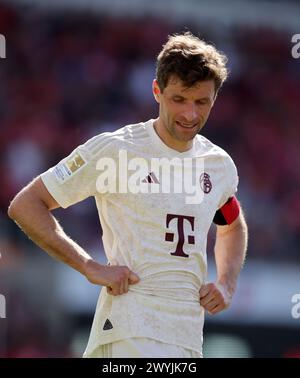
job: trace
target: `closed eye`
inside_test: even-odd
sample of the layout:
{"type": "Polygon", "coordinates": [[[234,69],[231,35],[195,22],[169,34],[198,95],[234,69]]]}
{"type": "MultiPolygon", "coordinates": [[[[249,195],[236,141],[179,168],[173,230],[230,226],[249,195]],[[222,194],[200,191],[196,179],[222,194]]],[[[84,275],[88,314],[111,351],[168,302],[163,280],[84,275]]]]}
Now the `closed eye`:
{"type": "Polygon", "coordinates": [[[207,105],[211,103],[211,100],[210,99],[206,97],[207,98],[203,98],[196,101],[197,105],[207,105]]]}
{"type": "Polygon", "coordinates": [[[173,97],[173,101],[177,103],[181,103],[184,102],[184,98],[182,97],[173,97]]]}

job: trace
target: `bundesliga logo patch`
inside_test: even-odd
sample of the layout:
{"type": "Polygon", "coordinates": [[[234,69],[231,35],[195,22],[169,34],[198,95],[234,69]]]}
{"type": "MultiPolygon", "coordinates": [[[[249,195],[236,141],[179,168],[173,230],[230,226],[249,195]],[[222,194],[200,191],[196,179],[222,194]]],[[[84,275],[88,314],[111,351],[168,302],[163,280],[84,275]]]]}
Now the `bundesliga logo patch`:
{"type": "Polygon", "coordinates": [[[62,163],[59,163],[54,169],[54,173],[57,180],[60,184],[64,183],[68,179],[75,173],[81,169],[86,163],[84,159],[82,157],[77,151],[75,154],[71,156],[68,160],[62,163]]]}
{"type": "Polygon", "coordinates": [[[79,154],[80,153],[76,153],[73,157],[69,159],[66,163],[69,169],[72,173],[74,173],[81,167],[85,164],[85,161],[83,159],[79,154]]]}

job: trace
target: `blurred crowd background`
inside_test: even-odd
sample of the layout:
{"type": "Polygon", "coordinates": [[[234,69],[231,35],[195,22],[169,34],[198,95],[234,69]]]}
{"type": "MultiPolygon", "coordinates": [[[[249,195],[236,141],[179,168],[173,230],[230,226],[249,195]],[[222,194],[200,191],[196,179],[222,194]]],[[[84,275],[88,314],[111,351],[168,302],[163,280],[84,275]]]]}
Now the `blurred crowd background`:
{"type": "MultiPolygon", "coordinates": [[[[6,58],[0,60],[0,193],[0,292],[6,299],[7,319],[0,319],[0,357],[79,357],[87,339],[97,298],[98,290],[69,269],[54,261],[30,242],[7,216],[7,208],[14,195],[28,182],[67,155],[77,146],[96,134],[156,117],[158,109],[150,91],[155,72],[155,59],[168,34],[188,30],[213,43],[229,57],[230,76],[220,94],[203,134],[228,152],[236,162],[240,177],[238,196],[245,210],[250,236],[247,264],[243,272],[248,279],[242,286],[242,304],[236,299],[236,309],[252,298],[251,312],[247,314],[236,311],[224,318],[207,320],[207,355],[226,354],[243,352],[245,356],[300,356],[300,320],[291,316],[291,295],[299,291],[300,239],[300,124],[300,60],[291,56],[291,36],[300,32],[300,20],[298,30],[263,23],[207,22],[201,18],[201,8],[199,4],[199,18],[173,17],[165,13],[116,14],[93,9],[58,9],[29,5],[24,1],[0,2],[0,33],[6,37],[6,58]],[[255,320],[256,295],[251,288],[260,271],[260,285],[270,283],[268,287],[263,286],[265,303],[272,303],[265,317],[255,320]],[[283,286],[287,283],[291,294],[288,298],[280,297],[276,285],[280,279],[283,286]],[[285,321],[268,319],[284,304],[285,321]]],[[[93,200],[89,199],[65,211],[57,210],[55,214],[67,232],[99,261],[105,261],[101,240],[101,230],[93,200]]],[[[209,239],[208,256],[212,260],[214,234],[212,229],[209,239]]]]}

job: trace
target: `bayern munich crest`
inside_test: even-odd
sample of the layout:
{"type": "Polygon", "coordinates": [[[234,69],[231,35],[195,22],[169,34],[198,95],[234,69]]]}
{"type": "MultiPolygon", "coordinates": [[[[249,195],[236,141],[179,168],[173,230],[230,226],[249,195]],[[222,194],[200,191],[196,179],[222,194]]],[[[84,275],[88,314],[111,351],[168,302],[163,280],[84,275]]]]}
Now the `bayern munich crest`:
{"type": "Polygon", "coordinates": [[[210,193],[210,192],[212,188],[212,184],[210,179],[210,175],[204,172],[205,173],[202,173],[199,180],[202,191],[206,194],[210,193]]]}

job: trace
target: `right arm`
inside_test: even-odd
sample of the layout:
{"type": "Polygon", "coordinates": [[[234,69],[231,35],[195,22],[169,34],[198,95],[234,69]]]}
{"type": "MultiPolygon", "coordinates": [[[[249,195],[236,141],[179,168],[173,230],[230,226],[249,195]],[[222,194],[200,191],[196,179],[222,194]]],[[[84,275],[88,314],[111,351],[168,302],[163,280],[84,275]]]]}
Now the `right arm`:
{"type": "Polygon", "coordinates": [[[56,259],[65,263],[78,271],[86,277],[91,283],[106,286],[110,294],[115,295],[126,293],[128,290],[128,285],[137,283],[139,279],[137,275],[129,270],[126,266],[110,266],[102,265],[97,262],[65,233],[54,216],[52,215],[51,210],[61,207],[49,193],[41,179],[38,177],[32,182],[20,191],[10,204],[8,211],[9,217],[14,220],[24,233],[51,256],[56,259]]]}

